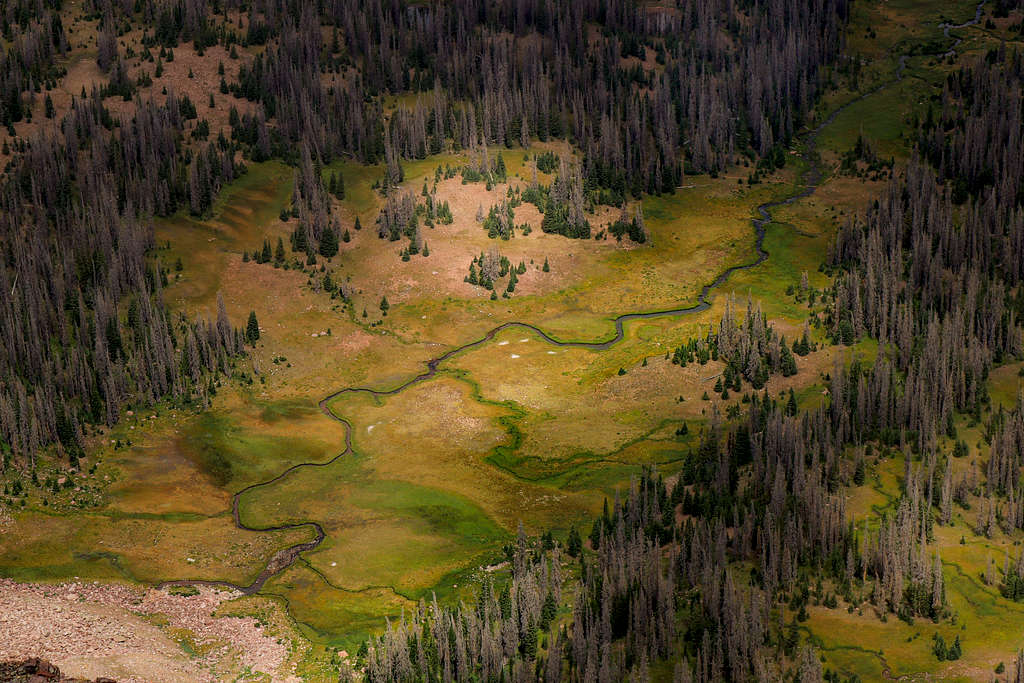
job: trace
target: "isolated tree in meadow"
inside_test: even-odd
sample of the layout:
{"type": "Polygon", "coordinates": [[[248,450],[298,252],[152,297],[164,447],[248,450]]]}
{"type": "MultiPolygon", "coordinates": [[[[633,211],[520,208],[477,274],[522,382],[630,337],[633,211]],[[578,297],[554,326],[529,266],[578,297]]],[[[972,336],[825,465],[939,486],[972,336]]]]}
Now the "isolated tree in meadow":
{"type": "Polygon", "coordinates": [[[337,254],[339,248],[338,241],[338,237],[333,228],[328,227],[324,232],[321,238],[319,246],[319,253],[326,258],[331,258],[337,254]]]}
{"type": "Polygon", "coordinates": [[[507,178],[507,167],[501,154],[499,151],[495,165],[495,175],[500,182],[504,182],[507,178]]]}
{"type": "Polygon", "coordinates": [[[781,373],[784,377],[788,377],[797,374],[797,367],[792,353],[785,342],[785,338],[783,336],[780,348],[780,366],[781,373]]]}
{"type": "Polygon", "coordinates": [[[251,344],[253,344],[260,339],[260,330],[258,321],[256,316],[255,311],[251,311],[249,315],[246,330],[246,340],[251,344]]]}
{"type": "Polygon", "coordinates": [[[292,234],[291,239],[292,250],[296,252],[304,252],[308,251],[309,245],[309,240],[306,229],[305,224],[300,222],[292,234]]]}
{"type": "Polygon", "coordinates": [[[570,529],[567,541],[567,552],[572,557],[577,557],[582,549],[582,540],[578,531],[574,524],[570,529]]]}
{"type": "Polygon", "coordinates": [[[798,407],[794,392],[792,388],[790,388],[788,394],[786,409],[786,414],[791,416],[795,416],[798,411],[798,407]]]}

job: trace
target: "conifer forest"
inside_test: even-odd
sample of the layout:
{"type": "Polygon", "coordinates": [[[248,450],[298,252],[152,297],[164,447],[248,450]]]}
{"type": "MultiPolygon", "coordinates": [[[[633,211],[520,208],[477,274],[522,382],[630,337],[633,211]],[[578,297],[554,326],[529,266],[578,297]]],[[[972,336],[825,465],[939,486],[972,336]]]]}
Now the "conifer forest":
{"type": "Polygon", "coordinates": [[[1024,2],[1006,0],[0,0],[0,681],[477,682],[849,683],[940,680],[1024,683],[1024,2]]]}

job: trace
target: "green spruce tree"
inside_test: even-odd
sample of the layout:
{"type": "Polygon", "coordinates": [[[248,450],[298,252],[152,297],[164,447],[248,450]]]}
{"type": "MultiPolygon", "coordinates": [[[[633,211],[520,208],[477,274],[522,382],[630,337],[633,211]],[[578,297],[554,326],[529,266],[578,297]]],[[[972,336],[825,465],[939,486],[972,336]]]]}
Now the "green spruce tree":
{"type": "Polygon", "coordinates": [[[246,330],[246,340],[251,344],[253,344],[260,339],[260,331],[258,322],[255,311],[251,311],[249,315],[246,330]]]}
{"type": "Polygon", "coordinates": [[[338,253],[338,236],[331,227],[325,229],[320,241],[319,248],[320,255],[326,258],[331,258],[338,253]]]}
{"type": "Polygon", "coordinates": [[[274,254],[274,266],[280,266],[284,264],[286,256],[283,244],[283,240],[279,236],[276,248],[274,254]]]}

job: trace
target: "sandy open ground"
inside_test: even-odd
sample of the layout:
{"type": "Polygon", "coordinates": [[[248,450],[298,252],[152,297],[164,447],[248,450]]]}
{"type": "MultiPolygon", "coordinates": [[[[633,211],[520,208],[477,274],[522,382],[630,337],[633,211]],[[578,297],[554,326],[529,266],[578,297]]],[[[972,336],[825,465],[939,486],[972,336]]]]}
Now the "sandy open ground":
{"type": "Polygon", "coordinates": [[[66,675],[94,678],[104,676],[127,682],[165,683],[214,681],[231,668],[264,673],[276,681],[299,680],[282,672],[289,655],[289,643],[270,634],[255,618],[213,617],[215,610],[226,600],[238,597],[238,593],[205,588],[194,596],[174,595],[155,589],[145,590],[124,585],[77,582],[52,585],[19,583],[0,578],[0,660],[15,660],[39,656],[56,664],[66,675]],[[191,656],[175,638],[188,643],[191,656]]]}

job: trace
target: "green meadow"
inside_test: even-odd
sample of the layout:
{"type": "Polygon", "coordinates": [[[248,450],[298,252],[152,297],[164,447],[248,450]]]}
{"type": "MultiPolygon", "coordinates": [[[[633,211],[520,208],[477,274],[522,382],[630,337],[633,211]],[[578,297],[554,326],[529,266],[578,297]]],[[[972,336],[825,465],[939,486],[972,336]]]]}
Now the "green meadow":
{"type": "MultiPolygon", "coordinates": [[[[863,136],[881,156],[904,162],[914,150],[910,127],[951,67],[929,51],[948,48],[934,4],[916,0],[854,2],[850,42],[866,63],[858,84],[840,74],[816,115],[844,107],[817,137],[814,153],[822,178],[815,194],[772,210],[762,245],[769,258],[754,268],[735,270],[700,313],[628,321],[621,341],[605,350],[552,344],[526,326],[510,327],[467,349],[503,322],[524,322],[563,342],[600,342],[613,336],[618,315],[694,306],[703,287],[725,271],[754,262],[757,206],[797,194],[807,181],[806,140],[797,142],[786,166],[751,187],[745,165],[718,176],[688,175],[674,194],[639,199],[650,238],[644,245],[605,239],[573,240],[540,232],[540,215],[530,204],[517,208],[515,222],[532,225],[508,241],[490,240],[474,217],[532,179],[532,157],[543,149],[569,153],[563,143],[501,151],[509,179],[491,188],[453,178],[436,183],[438,199],[450,202],[455,221],[421,231],[432,253],[401,260],[402,243],[377,238],[375,220],[384,200],[376,187],[384,168],[336,159],[322,173],[342,175],[347,193],[334,207],[350,237],[335,257],[309,266],[290,252],[286,268],[244,260],[241,254],[288,238],[296,223],[281,221],[293,190],[294,170],[278,162],[256,164],[222,192],[209,217],[178,215],[157,221],[155,257],[172,268],[166,294],[175,314],[214,317],[219,292],[235,325],[255,310],[262,331],[258,345],[232,370],[256,380],[224,379],[208,407],[168,404],[125,417],[117,426],[92,437],[86,466],[96,465],[89,508],[82,513],[73,491],[37,497],[13,514],[18,534],[0,534],[0,574],[21,580],[58,581],[72,577],[151,584],[180,578],[250,584],[277,551],[311,539],[313,522],[326,534],[322,543],[269,580],[259,594],[275,602],[305,635],[320,645],[351,648],[421,600],[468,598],[487,577],[498,576],[518,528],[565,537],[573,526],[586,532],[605,500],[628,488],[631,478],[652,464],[668,478],[679,471],[713,412],[741,407],[739,395],[724,401],[711,390],[723,364],[676,366],[668,359],[675,347],[717,325],[728,301],[755,302],[790,341],[820,310],[791,294],[806,270],[811,288],[824,291],[832,281],[822,270],[836,229],[886,187],[884,182],[841,174],[838,160],[863,136]],[[492,248],[527,268],[514,295],[498,299],[465,281],[471,259],[492,248]],[[333,298],[318,286],[325,274],[346,285],[350,301],[333,298]],[[409,385],[436,357],[461,348],[430,376],[409,385]],[[898,81],[895,57],[909,45],[918,46],[898,81]],[[231,509],[236,495],[240,520],[254,532],[236,527],[231,509]]],[[[977,680],[1024,644],[1019,625],[1024,606],[1004,600],[981,579],[989,554],[999,563],[1019,553],[1021,538],[976,536],[971,512],[960,510],[952,526],[935,529],[954,621],[905,623],[893,617],[884,621],[866,601],[833,609],[812,606],[801,632],[820,647],[826,666],[864,680],[935,675],[947,680],[977,680]],[[930,650],[934,633],[964,642],[963,659],[939,664],[930,650]]],[[[866,341],[852,348],[825,347],[800,360],[796,377],[772,377],[765,390],[775,398],[792,390],[802,408],[823,404],[830,371],[856,355],[868,362],[885,349],[866,341]]],[[[848,491],[847,507],[855,522],[873,527],[897,505],[903,474],[902,455],[874,455],[864,485],[848,491]]],[[[404,163],[403,192],[433,188],[436,168],[468,164],[468,154],[457,152],[404,163]]],[[[993,406],[1014,406],[1024,381],[1018,362],[995,369],[988,380],[993,406]]],[[[976,27],[961,32],[967,50],[983,50],[992,38],[976,27]]],[[[955,2],[940,11],[957,22],[973,17],[974,3],[955,2]]],[[[598,206],[591,217],[595,234],[618,217],[618,210],[598,206]]],[[[982,458],[979,429],[958,425],[971,438],[971,459],[982,458]]]]}

